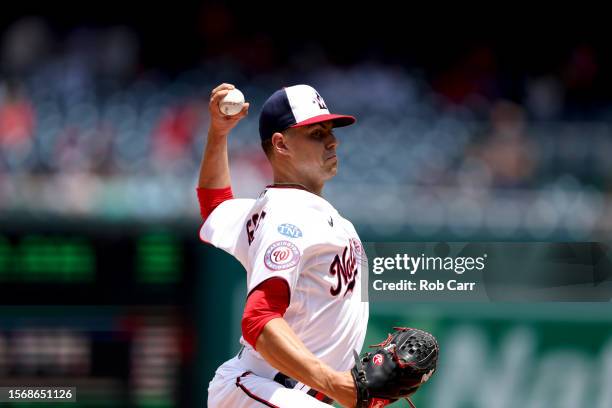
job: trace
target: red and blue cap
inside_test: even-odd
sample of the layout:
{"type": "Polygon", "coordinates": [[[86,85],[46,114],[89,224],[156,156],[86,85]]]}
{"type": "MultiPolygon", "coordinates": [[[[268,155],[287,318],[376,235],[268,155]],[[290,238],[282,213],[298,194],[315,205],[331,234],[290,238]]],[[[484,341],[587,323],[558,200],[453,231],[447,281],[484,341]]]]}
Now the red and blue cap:
{"type": "Polygon", "coordinates": [[[289,128],[304,126],[331,120],[334,127],[341,127],[351,125],[356,121],[355,117],[347,115],[333,114],[330,113],[323,99],[320,95],[313,87],[306,85],[296,85],[289,87],[283,88],[273,93],[264,104],[259,119],[259,129],[261,140],[270,139],[275,132],[281,132],[289,128]]]}

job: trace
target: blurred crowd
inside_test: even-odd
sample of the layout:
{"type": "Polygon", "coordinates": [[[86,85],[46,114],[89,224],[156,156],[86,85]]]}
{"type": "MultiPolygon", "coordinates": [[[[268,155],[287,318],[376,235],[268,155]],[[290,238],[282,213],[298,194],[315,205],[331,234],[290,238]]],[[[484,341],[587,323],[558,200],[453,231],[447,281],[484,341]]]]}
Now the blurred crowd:
{"type": "MultiPolygon", "coordinates": [[[[198,216],[194,190],[208,122],[208,95],[218,82],[233,82],[251,103],[251,112],[230,137],[230,162],[236,196],[254,196],[272,179],[258,140],[258,110],[269,94],[282,86],[305,82],[316,87],[334,111],[357,115],[357,126],[338,130],[340,170],[325,192],[349,219],[382,235],[405,233],[426,237],[449,232],[459,237],[490,236],[508,239],[515,237],[588,239],[600,237],[612,231],[612,129],[609,123],[612,105],[587,96],[601,74],[596,52],[587,46],[576,46],[556,72],[527,75],[521,82],[506,81],[492,52],[485,47],[471,50],[449,68],[431,75],[416,67],[394,63],[384,64],[367,59],[344,66],[327,61],[322,51],[309,48],[278,70],[249,70],[241,59],[212,55],[191,68],[172,75],[140,66],[138,35],[128,27],[83,28],[72,31],[58,46],[44,19],[24,18],[9,26],[3,34],[0,85],[0,214],[91,216],[107,218],[172,219],[198,216]]],[[[260,57],[265,58],[265,42],[259,42],[260,57]]]]}

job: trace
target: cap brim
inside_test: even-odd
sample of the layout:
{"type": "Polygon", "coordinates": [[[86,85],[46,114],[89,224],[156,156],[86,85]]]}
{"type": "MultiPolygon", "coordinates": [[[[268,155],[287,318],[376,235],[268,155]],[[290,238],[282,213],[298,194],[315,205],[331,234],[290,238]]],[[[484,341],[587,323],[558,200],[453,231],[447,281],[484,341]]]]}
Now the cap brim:
{"type": "Polygon", "coordinates": [[[329,121],[333,121],[333,127],[342,127],[350,125],[356,122],[356,118],[352,116],[348,115],[328,114],[322,114],[302,121],[290,126],[292,128],[310,125],[322,122],[329,121]]]}

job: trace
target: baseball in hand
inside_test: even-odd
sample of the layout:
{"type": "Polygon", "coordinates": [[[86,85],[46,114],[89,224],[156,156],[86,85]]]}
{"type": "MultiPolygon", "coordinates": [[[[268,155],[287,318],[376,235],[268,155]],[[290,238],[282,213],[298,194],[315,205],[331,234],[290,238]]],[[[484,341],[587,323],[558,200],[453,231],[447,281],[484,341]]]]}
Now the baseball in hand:
{"type": "Polygon", "coordinates": [[[235,115],[239,113],[242,109],[245,101],[243,93],[237,89],[231,89],[228,93],[219,103],[219,108],[222,113],[229,116],[235,115]]]}

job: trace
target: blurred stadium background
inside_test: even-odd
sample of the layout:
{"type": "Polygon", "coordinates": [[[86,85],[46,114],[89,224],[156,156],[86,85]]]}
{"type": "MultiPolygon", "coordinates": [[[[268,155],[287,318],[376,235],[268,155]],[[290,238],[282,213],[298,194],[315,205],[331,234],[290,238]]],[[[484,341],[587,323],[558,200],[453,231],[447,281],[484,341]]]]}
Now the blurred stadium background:
{"type": "MultiPolygon", "coordinates": [[[[0,371],[0,385],[77,385],[79,406],[191,407],[204,405],[207,385],[218,365],[238,351],[239,319],[245,296],[243,271],[234,261],[197,241],[199,219],[195,188],[206,129],[209,90],[222,81],[236,84],[251,103],[251,113],[229,138],[234,195],[253,198],[270,180],[271,174],[258,142],[257,121],[260,106],[269,94],[283,85],[309,83],[318,89],[332,109],[358,116],[358,125],[339,131],[340,173],[326,188],[326,197],[356,225],[364,241],[490,240],[495,241],[606,241],[612,229],[612,52],[604,27],[576,35],[562,23],[550,29],[522,24],[509,31],[502,25],[467,31],[468,21],[442,22],[431,15],[420,22],[416,15],[330,6],[324,14],[309,9],[299,20],[262,12],[259,6],[192,2],[177,7],[128,5],[114,1],[63,8],[52,5],[0,16],[0,371]]],[[[414,398],[418,406],[442,408],[565,407],[612,408],[612,314],[608,304],[490,304],[373,304],[367,342],[374,343],[393,325],[417,325],[438,334],[442,347],[440,373],[414,398]]]]}

